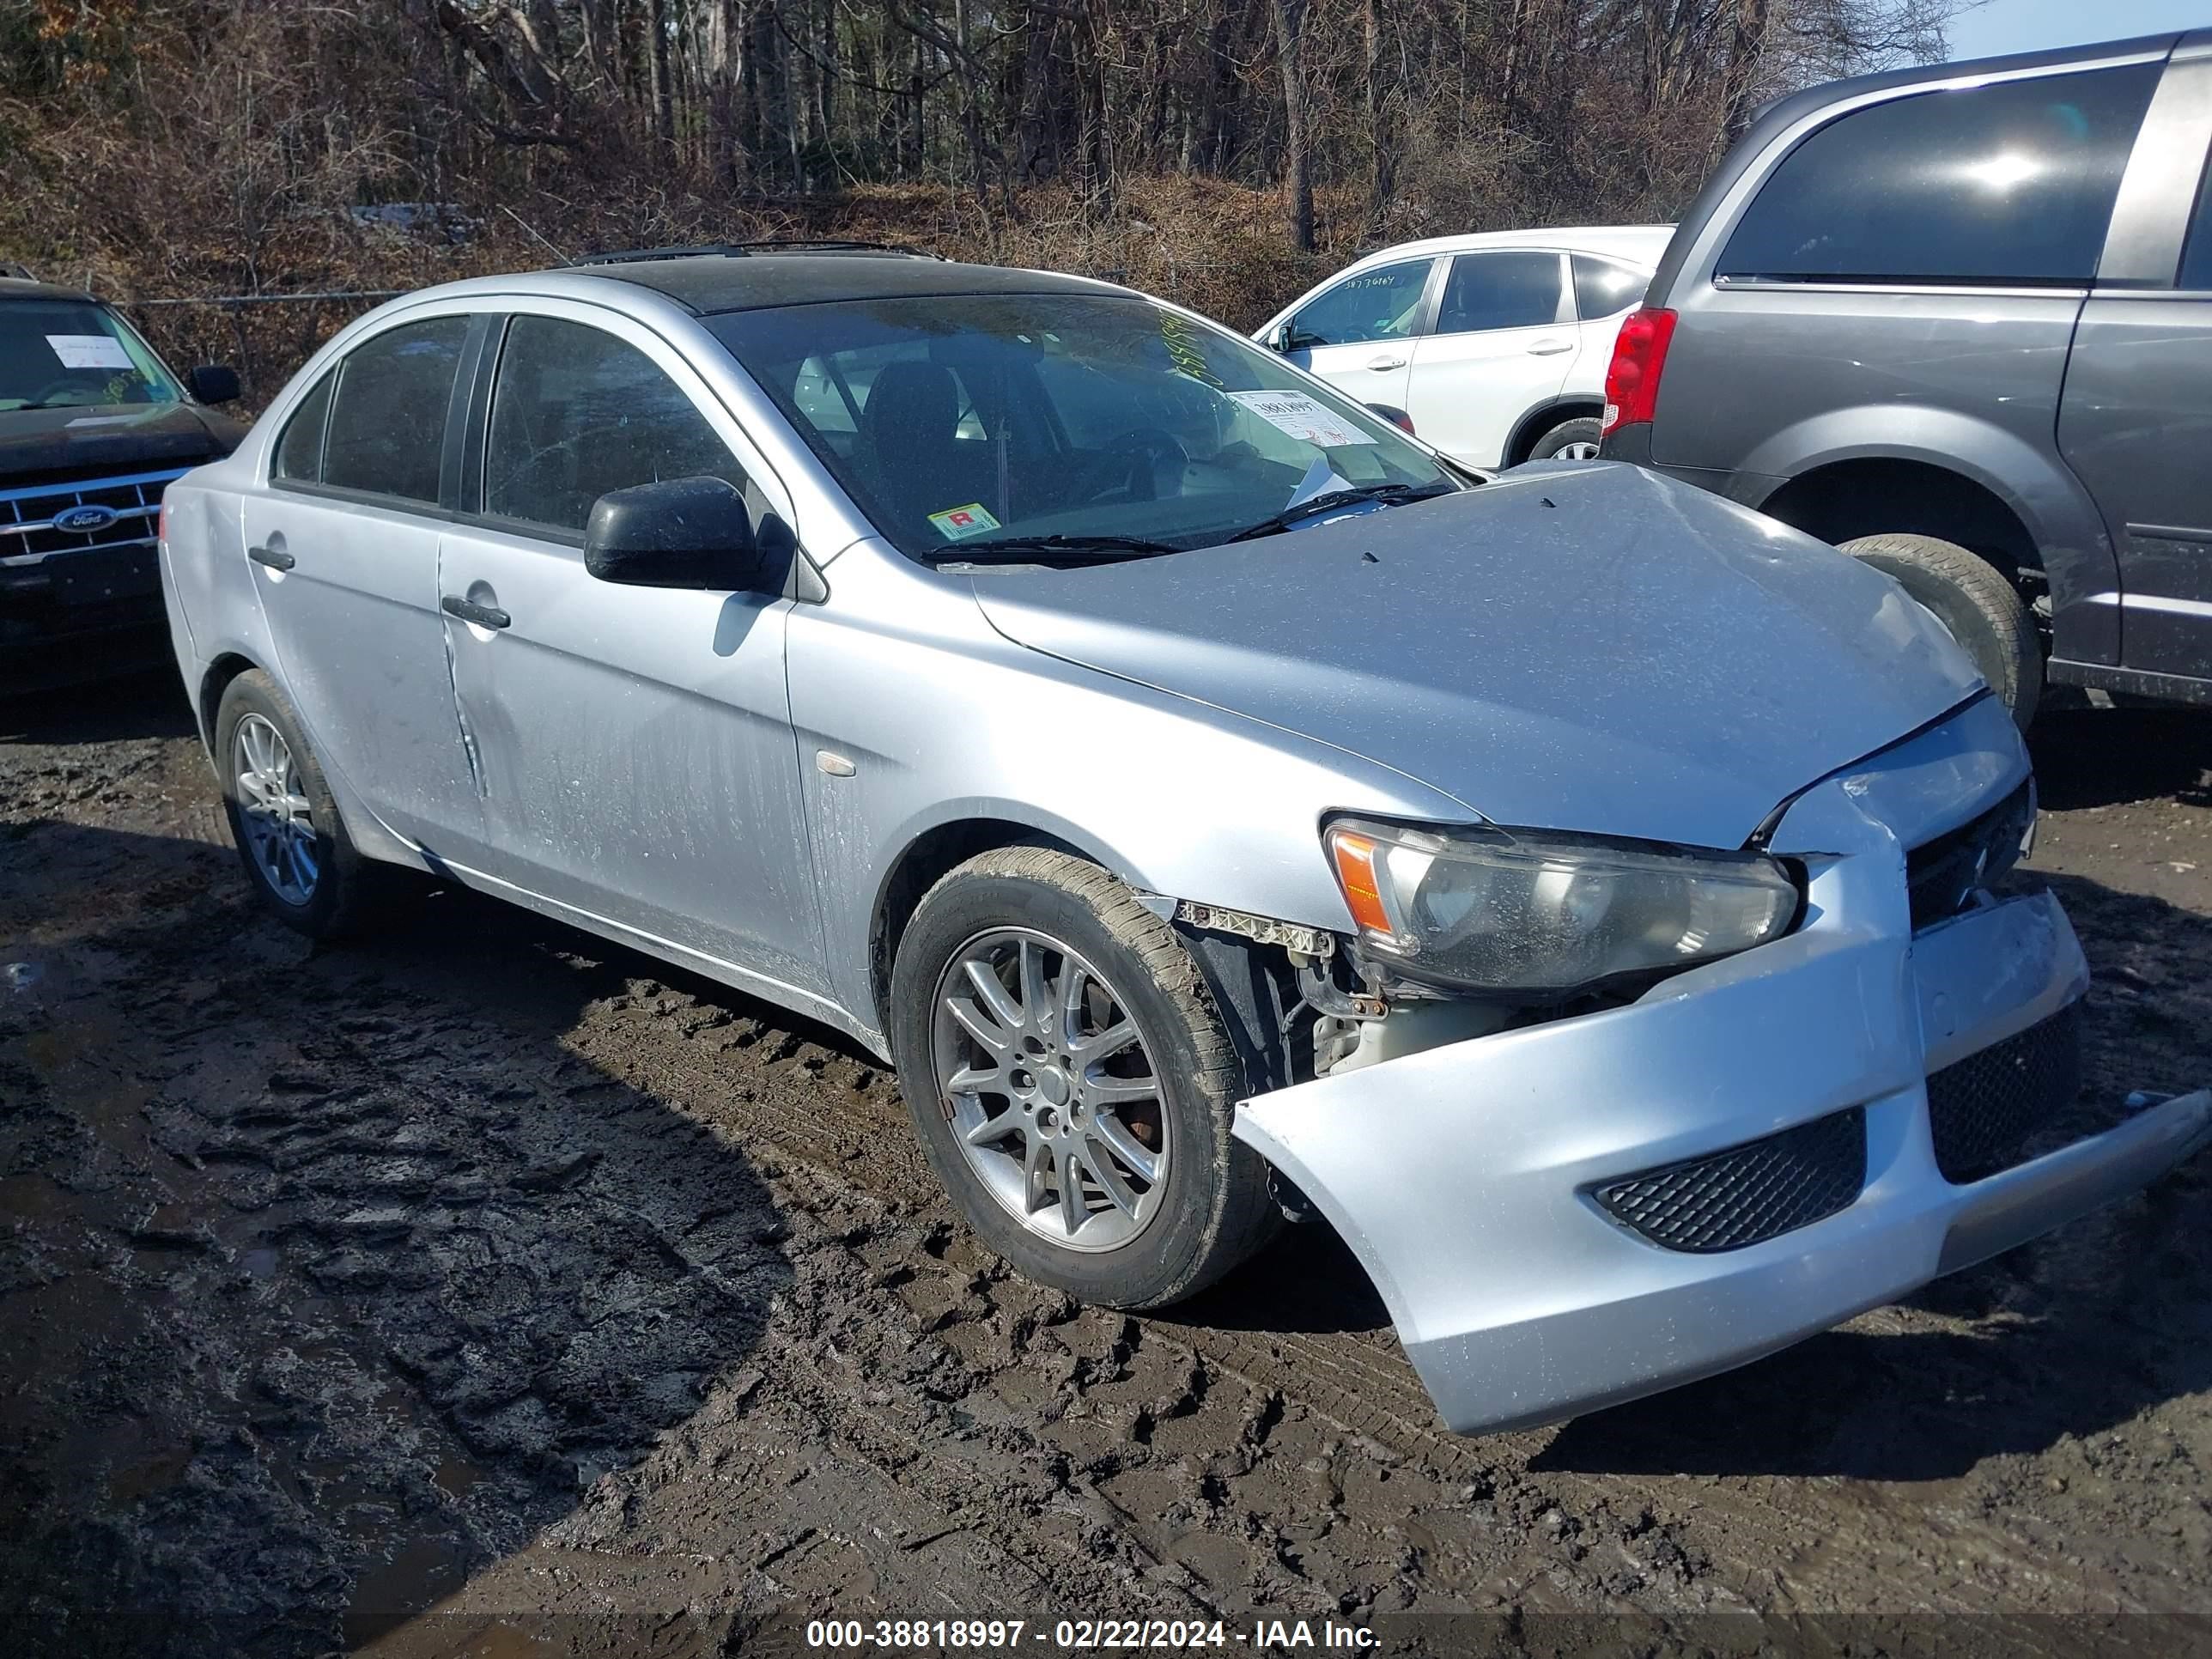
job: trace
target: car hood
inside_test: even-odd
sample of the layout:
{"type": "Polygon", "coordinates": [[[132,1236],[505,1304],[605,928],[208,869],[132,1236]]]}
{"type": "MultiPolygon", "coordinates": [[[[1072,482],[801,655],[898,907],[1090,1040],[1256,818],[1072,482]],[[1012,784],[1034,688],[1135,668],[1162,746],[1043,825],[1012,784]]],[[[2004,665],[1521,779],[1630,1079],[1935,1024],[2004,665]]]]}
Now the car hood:
{"type": "Polygon", "coordinates": [[[1141,562],[1061,571],[992,571],[973,578],[979,605],[994,627],[1019,644],[1339,746],[1438,788],[1493,823],[1722,847],[1741,846],[1779,804],[1812,782],[1909,734],[1974,695],[1979,676],[1946,634],[1887,578],[1790,529],[1698,489],[1625,465],[1585,463],[1526,468],[1469,493],[1352,516],[1273,537],[1141,562]]]}
{"type": "Polygon", "coordinates": [[[168,404],[0,410],[0,489],[27,478],[65,470],[111,466],[118,473],[193,465],[231,452],[245,429],[228,418],[194,404],[168,404]]]}

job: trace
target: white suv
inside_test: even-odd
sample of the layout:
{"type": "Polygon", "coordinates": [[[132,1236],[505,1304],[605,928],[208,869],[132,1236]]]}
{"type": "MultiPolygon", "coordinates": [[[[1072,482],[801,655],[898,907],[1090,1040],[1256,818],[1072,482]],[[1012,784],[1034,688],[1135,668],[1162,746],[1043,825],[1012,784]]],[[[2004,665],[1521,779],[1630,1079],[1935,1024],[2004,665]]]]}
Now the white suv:
{"type": "Polygon", "coordinates": [[[1407,243],[1376,252],[1310,291],[1269,321],[1254,337],[1362,402],[1399,414],[1419,437],[1459,461],[1481,467],[1511,466],[1535,458],[1593,459],[1598,453],[1605,373],[1620,323],[1639,301],[1674,228],[1663,226],[1525,230],[1465,235],[1407,243]]]}

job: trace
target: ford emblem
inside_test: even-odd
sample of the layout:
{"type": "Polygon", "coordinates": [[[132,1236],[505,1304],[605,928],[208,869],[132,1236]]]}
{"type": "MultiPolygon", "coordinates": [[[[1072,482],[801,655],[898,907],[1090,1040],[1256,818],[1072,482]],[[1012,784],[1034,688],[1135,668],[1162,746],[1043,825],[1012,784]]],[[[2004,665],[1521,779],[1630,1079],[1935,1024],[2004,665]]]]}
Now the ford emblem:
{"type": "Polygon", "coordinates": [[[115,510],[104,505],[79,504],[54,514],[52,522],[54,528],[73,533],[95,533],[113,526],[121,515],[115,510]]]}

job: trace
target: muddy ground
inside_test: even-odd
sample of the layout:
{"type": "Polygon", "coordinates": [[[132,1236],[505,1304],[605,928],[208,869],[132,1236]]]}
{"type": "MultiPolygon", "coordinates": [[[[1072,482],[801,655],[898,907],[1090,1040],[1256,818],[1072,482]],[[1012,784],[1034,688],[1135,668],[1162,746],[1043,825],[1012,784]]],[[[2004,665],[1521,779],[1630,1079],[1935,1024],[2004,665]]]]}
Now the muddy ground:
{"type": "MultiPolygon", "coordinates": [[[[1443,1434],[1358,1270],[1326,1231],[1303,1228],[1200,1302],[1163,1318],[1094,1313],[1021,1281],[974,1249],[924,1175],[894,1085],[875,1060],[824,1030],[496,903],[444,893],[398,908],[374,944],[319,951],[258,915],[233,860],[179,693],[160,677],[0,710],[0,1638],[13,1653],[290,1656],[799,1651],[809,1617],[1222,1617],[1231,1647],[1251,1615],[1373,1623],[1397,1648],[1652,1650],[1655,1630],[1713,1651],[2006,1650],[2212,1650],[2212,1158],[2106,1213],[1753,1368],[1556,1429],[1470,1441],[1443,1434]]],[[[2046,815],[2034,872],[2063,892],[2094,963],[2089,1111],[2212,1082],[2212,718],[2087,709],[2050,717],[2037,738],[2046,815]]]]}

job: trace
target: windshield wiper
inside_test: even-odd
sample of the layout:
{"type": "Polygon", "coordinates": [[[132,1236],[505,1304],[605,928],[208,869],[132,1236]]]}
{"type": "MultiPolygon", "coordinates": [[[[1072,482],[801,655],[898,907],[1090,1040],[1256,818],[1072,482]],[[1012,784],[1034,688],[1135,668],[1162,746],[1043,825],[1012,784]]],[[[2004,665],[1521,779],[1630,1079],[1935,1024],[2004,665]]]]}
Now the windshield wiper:
{"type": "Polygon", "coordinates": [[[1056,532],[1046,535],[1000,537],[949,547],[933,561],[939,565],[961,562],[1011,563],[1100,562],[1154,556],[1184,550],[1172,544],[1140,538],[1114,535],[1066,535],[1056,532]]]}
{"type": "Polygon", "coordinates": [[[1456,491],[1460,487],[1446,482],[1419,486],[1402,483],[1388,483],[1327,491],[1290,507],[1269,519],[1247,527],[1227,538],[1231,543],[1285,532],[1316,514],[1349,505],[1373,501],[1394,506],[1456,491]]]}

